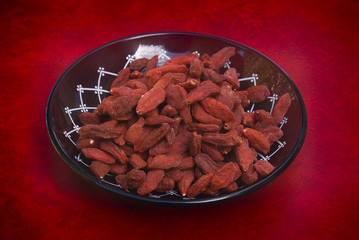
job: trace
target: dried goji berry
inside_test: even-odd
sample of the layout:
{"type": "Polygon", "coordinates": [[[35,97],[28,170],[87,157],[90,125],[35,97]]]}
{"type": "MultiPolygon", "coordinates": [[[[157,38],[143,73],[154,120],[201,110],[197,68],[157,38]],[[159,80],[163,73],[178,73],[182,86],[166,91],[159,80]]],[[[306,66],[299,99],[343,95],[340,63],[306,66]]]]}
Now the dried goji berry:
{"type": "Polygon", "coordinates": [[[247,89],[248,95],[248,99],[253,103],[258,103],[264,101],[270,94],[270,92],[267,86],[263,85],[258,85],[250,87],[247,89]]]}
{"type": "Polygon", "coordinates": [[[183,82],[178,84],[180,86],[181,86],[187,90],[190,90],[197,87],[198,85],[199,87],[200,82],[201,81],[193,78],[187,78],[187,80],[183,82]]]}
{"type": "Polygon", "coordinates": [[[149,133],[143,141],[139,147],[138,151],[141,152],[143,152],[148,150],[152,147],[158,142],[166,135],[170,128],[170,125],[166,123],[164,123],[158,128],[156,128],[149,133]]]}
{"type": "Polygon", "coordinates": [[[141,97],[138,101],[136,111],[138,115],[141,115],[154,109],[165,100],[166,94],[165,90],[161,88],[152,88],[141,97]]]}
{"type": "Polygon", "coordinates": [[[223,86],[222,85],[220,94],[216,97],[216,101],[217,100],[227,105],[230,110],[233,110],[235,103],[239,103],[240,101],[238,96],[234,94],[234,92],[230,86],[223,86]]]}
{"type": "Polygon", "coordinates": [[[153,156],[163,154],[165,154],[169,152],[171,147],[166,139],[163,139],[160,141],[149,150],[149,155],[153,156]]]}
{"type": "Polygon", "coordinates": [[[127,163],[128,159],[123,149],[120,148],[114,143],[110,140],[105,140],[100,143],[100,149],[112,155],[119,163],[123,164],[127,163]]]}
{"type": "Polygon", "coordinates": [[[146,173],[142,170],[135,169],[131,169],[125,176],[126,180],[128,189],[137,189],[144,181],[146,177],[146,173]]]}
{"type": "Polygon", "coordinates": [[[233,56],[235,55],[235,47],[225,47],[220,50],[212,55],[210,59],[211,65],[210,63],[210,68],[217,70],[222,67],[223,67],[226,62],[233,56]]]}
{"type": "Polygon", "coordinates": [[[136,144],[133,145],[133,149],[135,152],[139,152],[139,149],[141,145],[148,135],[152,132],[154,128],[152,127],[145,126],[143,129],[143,130],[136,144]]]}
{"type": "Polygon", "coordinates": [[[195,103],[193,104],[192,105],[192,114],[194,118],[200,122],[205,123],[212,124],[216,124],[218,125],[222,123],[222,120],[219,119],[214,117],[206,112],[199,103],[195,103]]]}
{"type": "Polygon", "coordinates": [[[187,106],[180,110],[179,109],[179,114],[185,123],[189,124],[192,123],[191,107],[192,106],[188,105],[187,106]]]}
{"type": "Polygon", "coordinates": [[[134,169],[140,169],[146,167],[147,163],[145,160],[143,160],[139,154],[133,153],[130,157],[129,162],[134,169]]]}
{"type": "Polygon", "coordinates": [[[187,104],[186,96],[187,98],[187,93],[185,89],[182,87],[178,85],[171,84],[167,87],[166,92],[166,102],[178,110],[180,110],[186,107],[188,103],[187,104]]]}
{"type": "Polygon", "coordinates": [[[129,145],[125,144],[120,147],[125,151],[125,153],[128,158],[135,152],[132,145],[129,145]]]}
{"type": "Polygon", "coordinates": [[[164,115],[157,115],[155,116],[147,117],[145,121],[145,125],[159,125],[163,123],[174,123],[174,119],[166,116],[164,115]]]}
{"type": "Polygon", "coordinates": [[[207,188],[204,192],[206,195],[215,196],[219,194],[219,190],[212,190],[211,188],[207,188]]]}
{"type": "Polygon", "coordinates": [[[280,97],[278,101],[274,107],[272,112],[272,116],[274,121],[274,124],[279,124],[282,120],[287,112],[291,104],[291,99],[289,93],[286,93],[280,97]]]}
{"type": "Polygon", "coordinates": [[[178,154],[169,154],[167,155],[157,155],[147,160],[147,168],[150,169],[161,169],[166,170],[168,169],[177,167],[181,162],[182,160],[182,156],[178,154]]]}
{"type": "Polygon", "coordinates": [[[204,69],[204,68],[203,64],[199,58],[195,58],[192,62],[189,69],[189,73],[191,77],[195,78],[199,78],[201,76],[204,69]]]}
{"type": "Polygon", "coordinates": [[[191,64],[194,60],[199,58],[199,56],[198,55],[193,53],[189,53],[189,54],[182,55],[175,57],[171,58],[169,61],[169,63],[180,64],[187,64],[185,65],[191,64]]]}
{"type": "Polygon", "coordinates": [[[122,123],[115,127],[115,130],[118,135],[119,133],[119,137],[113,139],[113,141],[117,144],[121,146],[125,145],[126,141],[125,140],[125,136],[127,131],[127,127],[126,123],[122,123]]]}
{"type": "Polygon", "coordinates": [[[164,75],[152,86],[155,87],[159,87],[164,89],[167,88],[167,87],[171,81],[172,77],[172,73],[168,73],[164,75]]]}
{"type": "Polygon", "coordinates": [[[161,75],[163,75],[170,72],[173,73],[185,73],[187,72],[187,68],[186,65],[180,64],[168,64],[148,71],[145,75],[147,77],[151,77],[154,72],[159,71],[163,74],[161,75]]]}
{"type": "Polygon", "coordinates": [[[178,111],[172,106],[168,104],[164,106],[161,111],[161,115],[165,115],[169,117],[174,117],[178,115],[178,111]]]}
{"type": "Polygon", "coordinates": [[[192,138],[192,134],[190,132],[186,131],[182,131],[176,138],[173,144],[171,145],[170,152],[174,154],[182,154],[186,152],[189,148],[190,143],[192,138]]]}
{"type": "Polygon", "coordinates": [[[232,135],[219,133],[205,133],[202,138],[202,141],[208,143],[218,146],[237,146],[241,144],[242,140],[243,139],[239,136],[232,135]]]}
{"type": "Polygon", "coordinates": [[[133,145],[135,145],[138,141],[140,137],[143,130],[143,125],[144,127],[145,122],[144,118],[140,117],[138,121],[130,126],[126,132],[125,136],[125,140],[129,143],[133,145]]]}
{"type": "Polygon", "coordinates": [[[228,186],[223,189],[225,192],[233,192],[239,189],[239,187],[237,183],[236,182],[232,182],[232,183],[228,185],[228,186]]]}
{"type": "Polygon", "coordinates": [[[144,58],[140,58],[138,59],[137,59],[133,61],[129,64],[129,68],[132,70],[136,70],[140,71],[141,70],[145,67],[149,60],[150,59],[144,58]]]}
{"type": "Polygon", "coordinates": [[[93,172],[95,176],[102,179],[109,171],[110,173],[110,166],[107,164],[100,161],[92,161],[92,162],[89,167],[89,169],[93,172]]]}
{"type": "MultiPolygon", "coordinates": [[[[146,94],[147,89],[142,88],[138,88],[134,89],[130,87],[122,86],[118,87],[113,87],[110,89],[110,93],[111,93],[113,97],[130,96],[135,96],[138,98],[140,98],[145,92],[146,94]]],[[[102,104],[101,102],[100,106],[102,104]]],[[[139,82],[138,80],[137,82],[139,82]]]]}
{"type": "Polygon", "coordinates": [[[98,115],[101,116],[106,116],[109,108],[112,103],[112,101],[117,97],[113,96],[108,96],[108,97],[102,100],[101,102],[96,108],[94,112],[98,115]]]}
{"type": "Polygon", "coordinates": [[[135,119],[136,117],[134,110],[132,109],[131,111],[121,116],[117,116],[116,119],[118,121],[127,121],[131,122],[130,121],[135,119]]]}
{"type": "Polygon", "coordinates": [[[201,145],[202,135],[201,135],[196,132],[192,132],[192,141],[189,148],[189,153],[191,156],[195,156],[200,153],[201,153],[201,145]]]}
{"type": "Polygon", "coordinates": [[[194,159],[196,165],[200,168],[202,173],[206,174],[211,173],[215,173],[220,168],[219,165],[210,158],[209,155],[203,153],[199,153],[194,159]]]}
{"type": "Polygon", "coordinates": [[[128,188],[126,177],[124,174],[120,174],[116,176],[115,179],[116,183],[120,185],[123,189],[127,190],[128,188]]]}
{"type": "Polygon", "coordinates": [[[246,141],[243,141],[241,145],[238,146],[234,149],[236,157],[237,162],[243,171],[246,172],[249,168],[249,167],[253,162],[254,160],[252,152],[248,145],[246,141]]]}
{"type": "Polygon", "coordinates": [[[162,170],[157,169],[155,170],[151,170],[147,173],[146,177],[140,186],[138,187],[137,192],[138,194],[143,196],[155,190],[160,182],[162,181],[165,172],[162,170]]]}
{"type": "Polygon", "coordinates": [[[136,71],[134,71],[130,74],[130,78],[135,79],[137,79],[142,77],[142,75],[140,71],[134,70],[136,71]]]}
{"type": "Polygon", "coordinates": [[[237,163],[236,163],[231,162],[227,163],[220,169],[215,173],[211,181],[210,188],[213,190],[218,190],[226,187],[240,177],[241,173],[237,163]]]}
{"type": "Polygon", "coordinates": [[[257,181],[258,179],[258,174],[255,170],[252,164],[248,169],[248,171],[242,173],[241,179],[243,183],[247,185],[251,185],[257,181]]]}
{"type": "Polygon", "coordinates": [[[187,100],[190,104],[195,102],[200,101],[211,95],[215,95],[219,94],[221,90],[216,84],[209,80],[207,80],[202,82],[201,82],[199,86],[191,91],[187,96],[187,100]]]}
{"type": "Polygon", "coordinates": [[[264,110],[261,109],[259,110],[254,111],[254,121],[258,122],[263,121],[271,121],[271,117],[270,113],[264,110]]]}
{"type": "Polygon", "coordinates": [[[142,115],[143,116],[146,118],[149,118],[154,116],[158,116],[159,114],[159,112],[157,108],[153,108],[155,109],[149,111],[142,115]]]}
{"type": "Polygon", "coordinates": [[[223,128],[226,130],[236,129],[242,122],[244,114],[245,113],[243,108],[241,104],[240,106],[239,104],[234,107],[233,113],[235,117],[236,118],[232,121],[228,122],[225,122],[224,126],[223,124],[223,128]]]}
{"type": "Polygon", "coordinates": [[[241,91],[234,91],[234,94],[237,95],[237,96],[240,100],[241,101],[241,105],[245,108],[245,107],[249,106],[250,102],[248,98],[248,94],[247,90],[243,90],[241,91]]]}
{"type": "Polygon", "coordinates": [[[125,85],[123,86],[128,87],[129,87],[133,89],[143,89],[147,91],[148,90],[147,86],[138,80],[133,79],[128,81],[127,81],[125,85]]]}
{"type": "Polygon", "coordinates": [[[218,73],[212,69],[205,68],[203,71],[203,80],[209,80],[215,83],[219,83],[225,80],[225,77],[221,74],[218,73]]]}
{"type": "Polygon", "coordinates": [[[187,77],[187,74],[183,73],[172,73],[172,77],[171,81],[174,85],[175,84],[181,83],[185,81],[187,77]]]}
{"type": "Polygon", "coordinates": [[[212,179],[214,175],[213,173],[209,173],[200,177],[197,181],[190,186],[187,191],[187,196],[188,198],[192,198],[196,196],[205,191],[211,182],[212,179]]]}
{"type": "Polygon", "coordinates": [[[266,154],[269,152],[270,148],[270,144],[268,140],[264,134],[256,130],[249,128],[245,128],[243,131],[244,136],[247,138],[251,146],[263,153],[266,154]]]}
{"type": "MultiPolygon", "coordinates": [[[[209,62],[211,57],[206,53],[205,53],[201,55],[200,58],[201,61],[204,62],[208,61],[209,62]]],[[[207,67],[209,67],[209,65],[204,66],[207,67]]]]}
{"type": "Polygon", "coordinates": [[[179,182],[177,183],[178,187],[179,190],[183,197],[187,195],[187,191],[189,187],[194,179],[194,173],[193,169],[186,169],[188,170],[183,170],[183,176],[179,182]]]}
{"type": "Polygon", "coordinates": [[[274,170],[274,166],[269,163],[268,161],[264,160],[261,159],[261,160],[256,161],[253,166],[254,166],[255,171],[261,176],[264,177],[268,175],[274,170]]]}
{"type": "Polygon", "coordinates": [[[149,58],[149,60],[146,64],[144,72],[144,75],[149,71],[153,69],[157,66],[158,62],[158,55],[153,56],[150,60],[149,58]]]}
{"type": "Polygon", "coordinates": [[[116,128],[118,125],[118,121],[116,120],[108,120],[110,121],[106,121],[100,124],[104,126],[112,127],[116,128]]]}
{"type": "Polygon", "coordinates": [[[126,68],[121,70],[118,74],[118,75],[113,82],[111,86],[111,88],[114,87],[118,87],[124,84],[129,80],[130,74],[130,68],[128,67],[126,68]]]}
{"type": "Polygon", "coordinates": [[[81,136],[79,136],[78,140],[76,142],[76,146],[78,149],[92,147],[97,147],[99,143],[99,139],[95,138],[89,138],[81,136]]]}
{"type": "Polygon", "coordinates": [[[216,100],[208,97],[201,101],[201,103],[203,108],[210,114],[215,117],[220,119],[224,121],[232,121],[236,118],[235,117],[233,113],[229,108],[229,107],[221,102],[216,100]]]}
{"type": "Polygon", "coordinates": [[[275,126],[268,126],[268,127],[261,129],[258,130],[263,133],[266,137],[271,145],[276,141],[280,139],[284,134],[282,130],[279,127],[275,126]]]}
{"type": "Polygon", "coordinates": [[[79,119],[83,125],[88,124],[99,124],[101,123],[99,118],[97,114],[92,112],[84,112],[79,115],[79,119]]]}
{"type": "Polygon", "coordinates": [[[185,157],[183,157],[181,163],[176,167],[181,170],[193,168],[195,165],[195,163],[193,157],[189,156],[185,157]]]}
{"type": "Polygon", "coordinates": [[[108,114],[111,118],[116,119],[121,117],[128,113],[132,110],[132,108],[136,106],[138,101],[138,96],[134,95],[129,95],[127,96],[121,96],[114,99],[108,110],[108,114]]]}
{"type": "Polygon", "coordinates": [[[126,164],[122,164],[117,163],[109,165],[110,167],[110,172],[116,174],[116,175],[121,174],[125,174],[128,170],[128,165],[126,164]]]}
{"type": "Polygon", "coordinates": [[[87,158],[95,160],[100,161],[107,164],[112,164],[116,162],[115,158],[114,158],[109,154],[99,149],[95,148],[82,148],[82,152],[87,158]]]}
{"type": "Polygon", "coordinates": [[[244,112],[243,115],[242,121],[243,125],[249,127],[253,127],[254,125],[254,113],[252,112],[244,112]]]}
{"type": "Polygon", "coordinates": [[[228,146],[218,146],[218,150],[221,154],[225,155],[229,153],[230,151],[231,153],[232,147],[228,146]]]}
{"type": "Polygon", "coordinates": [[[225,80],[229,82],[233,87],[235,89],[239,89],[240,85],[240,82],[238,80],[239,75],[240,75],[235,68],[229,68],[229,70],[228,68],[224,74],[225,80]]]}
{"type": "Polygon", "coordinates": [[[150,70],[152,71],[152,72],[151,76],[148,77],[147,86],[149,89],[153,87],[161,78],[162,76],[162,72],[155,69],[150,70]]]}
{"type": "Polygon", "coordinates": [[[173,179],[164,177],[160,183],[158,185],[155,190],[157,192],[166,192],[172,190],[175,186],[175,181],[174,183],[173,179]]]}
{"type": "Polygon", "coordinates": [[[183,177],[184,173],[180,170],[176,168],[175,169],[171,169],[165,172],[164,178],[169,178],[173,180],[175,182],[177,182],[183,177]]]}
{"type": "Polygon", "coordinates": [[[205,142],[201,143],[202,151],[210,156],[210,158],[214,160],[215,161],[223,161],[224,159],[223,155],[221,153],[216,146],[205,142]]]}
{"type": "Polygon", "coordinates": [[[174,129],[171,127],[167,133],[166,136],[165,135],[167,141],[169,145],[172,145],[174,142],[176,137],[176,133],[174,129]]]}
{"type": "Polygon", "coordinates": [[[220,130],[220,126],[215,124],[196,123],[191,123],[190,125],[189,123],[188,129],[191,131],[202,133],[209,132],[219,132],[220,130]]]}

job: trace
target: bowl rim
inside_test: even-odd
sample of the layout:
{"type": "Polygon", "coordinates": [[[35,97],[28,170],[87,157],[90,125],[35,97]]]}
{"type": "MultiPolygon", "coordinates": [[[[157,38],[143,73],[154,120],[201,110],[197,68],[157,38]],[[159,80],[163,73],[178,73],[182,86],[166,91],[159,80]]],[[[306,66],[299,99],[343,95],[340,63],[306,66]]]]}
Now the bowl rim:
{"type": "Polygon", "coordinates": [[[303,98],[296,85],[286,72],[278,65],[268,57],[254,49],[243,44],[229,39],[213,35],[202,33],[179,31],[167,31],[163,32],[152,32],[133,35],[121,38],[104,44],[86,53],[70,65],[60,76],[55,83],[49,95],[46,107],[46,125],[48,134],[52,144],[57,152],[65,162],[69,166],[76,172],[85,179],[110,192],[123,197],[128,200],[135,200],[141,203],[147,203],[165,206],[198,206],[218,203],[237,198],[248,194],[263,187],[276,178],[291,164],[299,152],[305,140],[307,129],[307,113],[303,98]],[[124,41],[128,41],[140,38],[162,36],[164,35],[181,35],[203,37],[217,40],[231,44],[238,47],[248,49],[263,57],[273,64],[280,71],[284,74],[292,85],[293,89],[296,94],[301,107],[302,114],[300,134],[292,150],[278,167],[275,168],[269,175],[253,184],[245,187],[234,192],[211,197],[203,199],[173,200],[157,198],[153,198],[146,196],[142,196],[124,191],[104,183],[93,176],[89,176],[88,172],[80,168],[67,156],[66,152],[59,143],[60,142],[51,126],[53,124],[51,107],[54,101],[53,96],[59,84],[65,75],[80,62],[85,58],[97,51],[101,49],[124,41]]]}

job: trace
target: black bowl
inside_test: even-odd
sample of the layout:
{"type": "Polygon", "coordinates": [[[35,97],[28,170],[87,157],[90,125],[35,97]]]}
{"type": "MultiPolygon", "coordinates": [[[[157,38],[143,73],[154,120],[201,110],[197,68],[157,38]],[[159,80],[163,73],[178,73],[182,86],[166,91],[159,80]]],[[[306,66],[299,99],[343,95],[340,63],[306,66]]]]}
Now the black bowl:
{"type": "Polygon", "coordinates": [[[69,166],[86,179],[105,189],[129,199],[150,203],[171,206],[188,206],[209,204],[236,198],[252,192],[270,182],[286,169],[298,153],[305,139],[307,124],[307,120],[305,106],[300,93],[291,79],[281,68],[268,58],[260,53],[242,44],[226,39],[215,36],[195,33],[179,32],[162,32],[137,35],[114,41],[97,48],[83,56],[69,67],[58,80],[52,90],[47,104],[46,115],[46,122],[49,136],[54,146],[60,155],[69,166]],[[146,196],[141,196],[134,192],[124,190],[114,180],[114,176],[108,173],[103,180],[96,178],[88,168],[91,160],[85,158],[76,147],[75,144],[81,124],[78,117],[81,112],[88,111],[93,111],[102,99],[108,96],[110,86],[118,71],[124,68],[135,58],[148,57],[158,54],[160,64],[175,56],[193,52],[200,54],[207,53],[211,55],[226,46],[236,46],[236,54],[227,64],[237,69],[240,74],[241,88],[246,88],[255,84],[263,84],[269,87],[271,94],[266,102],[250,106],[248,111],[260,108],[271,111],[278,97],[289,91],[293,103],[280,125],[285,135],[271,147],[271,151],[266,155],[259,155],[259,157],[269,161],[276,169],[266,177],[249,186],[241,185],[237,191],[230,193],[221,193],[216,196],[201,195],[193,199],[184,198],[176,191],[170,191],[164,194],[150,194],[146,196]]]}

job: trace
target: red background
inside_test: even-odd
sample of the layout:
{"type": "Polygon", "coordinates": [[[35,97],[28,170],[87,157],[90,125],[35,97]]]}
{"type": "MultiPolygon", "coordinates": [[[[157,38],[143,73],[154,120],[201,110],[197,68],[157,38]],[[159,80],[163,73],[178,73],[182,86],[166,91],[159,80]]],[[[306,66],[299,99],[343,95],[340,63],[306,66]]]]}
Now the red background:
{"type": "Polygon", "coordinates": [[[222,1],[148,1],[141,3],[137,1],[53,1],[10,1],[1,3],[0,39],[1,125],[0,158],[0,239],[6,239],[168,239],[236,239],[240,238],[261,239],[359,239],[359,187],[358,106],[359,2],[355,1],[339,0],[317,1],[277,1],[239,1],[233,4],[222,1]],[[127,202],[86,182],[65,164],[53,148],[48,137],[45,124],[45,110],[48,97],[52,87],[65,69],[74,61],[92,49],[113,40],[135,34],[168,30],[198,32],[216,35],[238,41],[263,53],[280,65],[292,77],[302,94],[308,111],[308,132],[304,145],[296,159],[282,175],[260,190],[235,200],[218,205],[196,208],[171,208],[142,206],[127,202]]]}

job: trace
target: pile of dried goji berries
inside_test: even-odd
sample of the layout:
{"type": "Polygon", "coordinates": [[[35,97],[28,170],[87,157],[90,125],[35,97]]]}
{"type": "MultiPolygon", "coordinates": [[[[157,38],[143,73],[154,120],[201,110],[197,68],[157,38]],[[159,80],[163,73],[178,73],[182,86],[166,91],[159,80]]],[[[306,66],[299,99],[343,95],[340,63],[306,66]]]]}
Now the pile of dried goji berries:
{"type": "Polygon", "coordinates": [[[265,85],[258,85],[239,91],[238,73],[235,68],[224,69],[224,65],[235,53],[235,47],[226,47],[211,56],[204,54],[200,57],[193,53],[173,58],[160,67],[157,67],[158,56],[148,59],[144,58],[135,60],[126,68],[120,71],[117,78],[113,81],[109,96],[105,98],[93,113],[87,112],[81,114],[80,119],[83,125],[79,131],[77,146],[87,158],[92,159],[90,169],[97,177],[102,178],[110,172],[116,175],[115,180],[125,189],[137,189],[138,194],[145,195],[154,191],[163,192],[177,188],[183,196],[192,198],[202,193],[210,195],[215,195],[222,191],[232,192],[238,189],[239,185],[251,185],[261,177],[268,175],[274,168],[269,162],[257,159],[257,151],[267,154],[272,144],[284,135],[278,126],[292,102],[288,93],[281,96],[274,108],[271,115],[263,109],[248,113],[244,109],[252,103],[263,102],[271,93],[265,85]]]}

